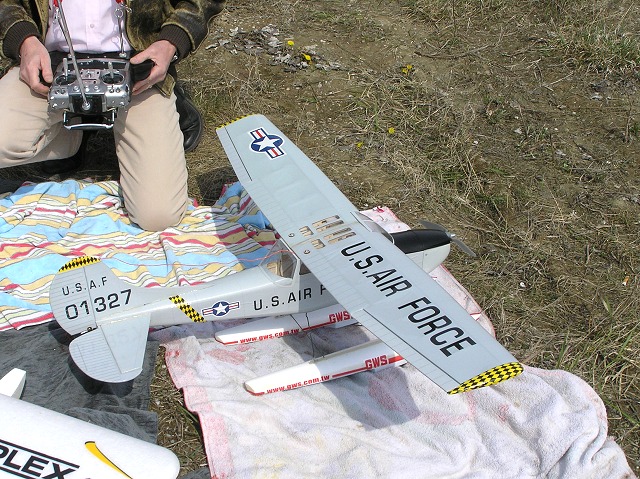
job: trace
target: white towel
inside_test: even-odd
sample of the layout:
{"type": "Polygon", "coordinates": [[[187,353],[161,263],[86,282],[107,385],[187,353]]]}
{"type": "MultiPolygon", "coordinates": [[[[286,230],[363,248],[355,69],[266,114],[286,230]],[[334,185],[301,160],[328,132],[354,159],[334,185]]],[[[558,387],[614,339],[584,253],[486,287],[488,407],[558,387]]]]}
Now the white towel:
{"type": "MultiPolygon", "coordinates": [[[[498,385],[450,397],[410,365],[374,372],[366,372],[313,386],[255,397],[245,391],[242,382],[371,339],[372,335],[361,326],[317,330],[307,334],[242,345],[224,346],[213,339],[215,331],[240,323],[236,321],[169,328],[153,333],[166,346],[166,362],[176,387],[183,389],[186,406],[200,417],[211,477],[224,478],[426,478],[635,478],[620,447],[607,434],[607,413],[601,400],[590,386],[571,373],[526,367],[522,375],[498,385]]],[[[431,274],[491,332],[491,324],[473,299],[442,266],[431,274]]],[[[405,228],[386,208],[367,212],[390,231],[405,228]]]]}

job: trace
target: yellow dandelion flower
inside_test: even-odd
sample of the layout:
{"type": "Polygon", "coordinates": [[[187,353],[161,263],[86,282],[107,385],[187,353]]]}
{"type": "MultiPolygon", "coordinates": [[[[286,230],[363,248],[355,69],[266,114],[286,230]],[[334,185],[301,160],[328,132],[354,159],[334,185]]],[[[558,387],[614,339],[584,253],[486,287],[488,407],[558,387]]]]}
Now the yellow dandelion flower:
{"type": "Polygon", "coordinates": [[[288,40],[287,43],[287,45],[291,47],[294,46],[294,41],[292,40],[288,40]]]}
{"type": "Polygon", "coordinates": [[[365,144],[361,141],[357,143],[356,144],[356,148],[362,148],[364,145],[365,144]]]}
{"type": "Polygon", "coordinates": [[[395,128],[393,127],[389,127],[388,129],[388,133],[391,134],[395,134],[395,128]]]}
{"type": "Polygon", "coordinates": [[[302,54],[302,55],[304,59],[308,62],[310,62],[312,58],[311,57],[311,56],[305,53],[302,54]]]}
{"type": "Polygon", "coordinates": [[[406,66],[401,69],[403,70],[401,70],[403,74],[408,75],[412,70],[414,65],[408,64],[406,66]]]}

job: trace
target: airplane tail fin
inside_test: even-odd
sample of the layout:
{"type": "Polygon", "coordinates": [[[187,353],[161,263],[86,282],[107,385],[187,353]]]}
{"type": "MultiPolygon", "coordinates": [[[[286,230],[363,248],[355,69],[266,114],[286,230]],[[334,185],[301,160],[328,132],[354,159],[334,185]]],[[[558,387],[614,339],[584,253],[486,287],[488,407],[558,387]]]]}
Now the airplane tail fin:
{"type": "Polygon", "coordinates": [[[74,361],[79,368],[90,377],[105,382],[123,382],[134,378],[141,372],[151,313],[132,310],[159,297],[165,298],[166,292],[160,289],[136,287],[129,284],[117,277],[109,267],[96,258],[86,256],[74,259],[65,264],[53,279],[50,290],[50,302],[54,316],[60,325],[71,335],[79,335],[70,343],[69,350],[74,361]]]}
{"type": "Polygon", "coordinates": [[[113,273],[109,267],[96,258],[86,256],[73,259],[64,265],[53,279],[50,289],[50,302],[55,319],[71,336],[95,329],[100,318],[108,316],[135,305],[140,302],[138,293],[142,288],[131,286],[120,279],[113,273]]]}

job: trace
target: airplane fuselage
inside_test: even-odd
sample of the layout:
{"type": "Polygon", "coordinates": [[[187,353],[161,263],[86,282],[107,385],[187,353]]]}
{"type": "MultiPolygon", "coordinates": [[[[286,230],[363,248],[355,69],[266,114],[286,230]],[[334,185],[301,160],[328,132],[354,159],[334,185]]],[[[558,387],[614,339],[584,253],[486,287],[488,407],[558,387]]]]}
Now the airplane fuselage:
{"type": "MultiPolygon", "coordinates": [[[[149,288],[130,285],[113,274],[111,270],[102,264],[93,264],[87,268],[71,268],[52,285],[51,300],[57,321],[72,335],[83,333],[107,322],[122,321],[135,316],[148,316],[152,327],[157,327],[198,322],[289,315],[318,311],[338,303],[313,274],[309,273],[299,259],[283,250],[277,250],[273,262],[265,261],[261,265],[229,275],[212,282],[196,286],[149,288]]],[[[410,258],[428,272],[440,264],[449,252],[449,243],[406,253],[410,258]]],[[[326,318],[313,318],[316,325],[330,324],[338,321],[332,311],[326,318]]],[[[412,244],[403,244],[403,249],[411,248],[412,244]]]]}
{"type": "MultiPolygon", "coordinates": [[[[291,278],[284,278],[273,274],[265,266],[258,266],[217,280],[209,284],[193,287],[164,288],[129,288],[121,287],[119,292],[114,290],[107,278],[103,285],[102,281],[95,281],[96,291],[92,295],[94,309],[105,309],[106,317],[111,321],[140,314],[150,314],[150,326],[154,327],[199,322],[282,315],[310,312],[337,303],[332,296],[312,274],[296,274],[291,278]],[[105,299],[99,293],[99,289],[104,287],[109,293],[105,299]],[[141,294],[145,297],[141,305],[140,298],[141,294]]],[[[81,306],[76,304],[71,311],[81,306]]]]}
{"type": "MultiPolygon", "coordinates": [[[[198,312],[204,320],[209,321],[283,315],[307,312],[323,308],[337,302],[312,274],[296,275],[292,278],[281,278],[272,274],[264,266],[242,271],[217,281],[204,289],[188,289],[180,296],[198,312]]],[[[168,314],[157,312],[152,315],[151,325],[166,325],[191,322],[191,319],[179,311],[185,318],[181,321],[180,315],[176,316],[176,312],[168,310],[168,314]]]]}

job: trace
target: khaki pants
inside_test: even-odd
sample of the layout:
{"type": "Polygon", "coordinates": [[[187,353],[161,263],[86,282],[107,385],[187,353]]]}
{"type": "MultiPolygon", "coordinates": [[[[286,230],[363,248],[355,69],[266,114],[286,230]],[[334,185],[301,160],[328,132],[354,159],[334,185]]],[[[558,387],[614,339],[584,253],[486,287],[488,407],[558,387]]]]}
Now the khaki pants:
{"type": "MultiPolygon", "coordinates": [[[[183,144],[183,136],[179,126],[179,117],[175,107],[175,94],[166,99],[156,88],[152,88],[133,97],[128,110],[119,112],[113,129],[116,148],[121,174],[120,181],[124,203],[131,219],[144,229],[158,231],[179,223],[183,216],[187,205],[187,172],[183,144]]],[[[0,80],[0,168],[72,156],[78,151],[82,137],[81,131],[69,131],[62,126],[62,112],[49,113],[47,99],[32,92],[28,86],[19,79],[19,68],[13,67],[0,80]]]]}

